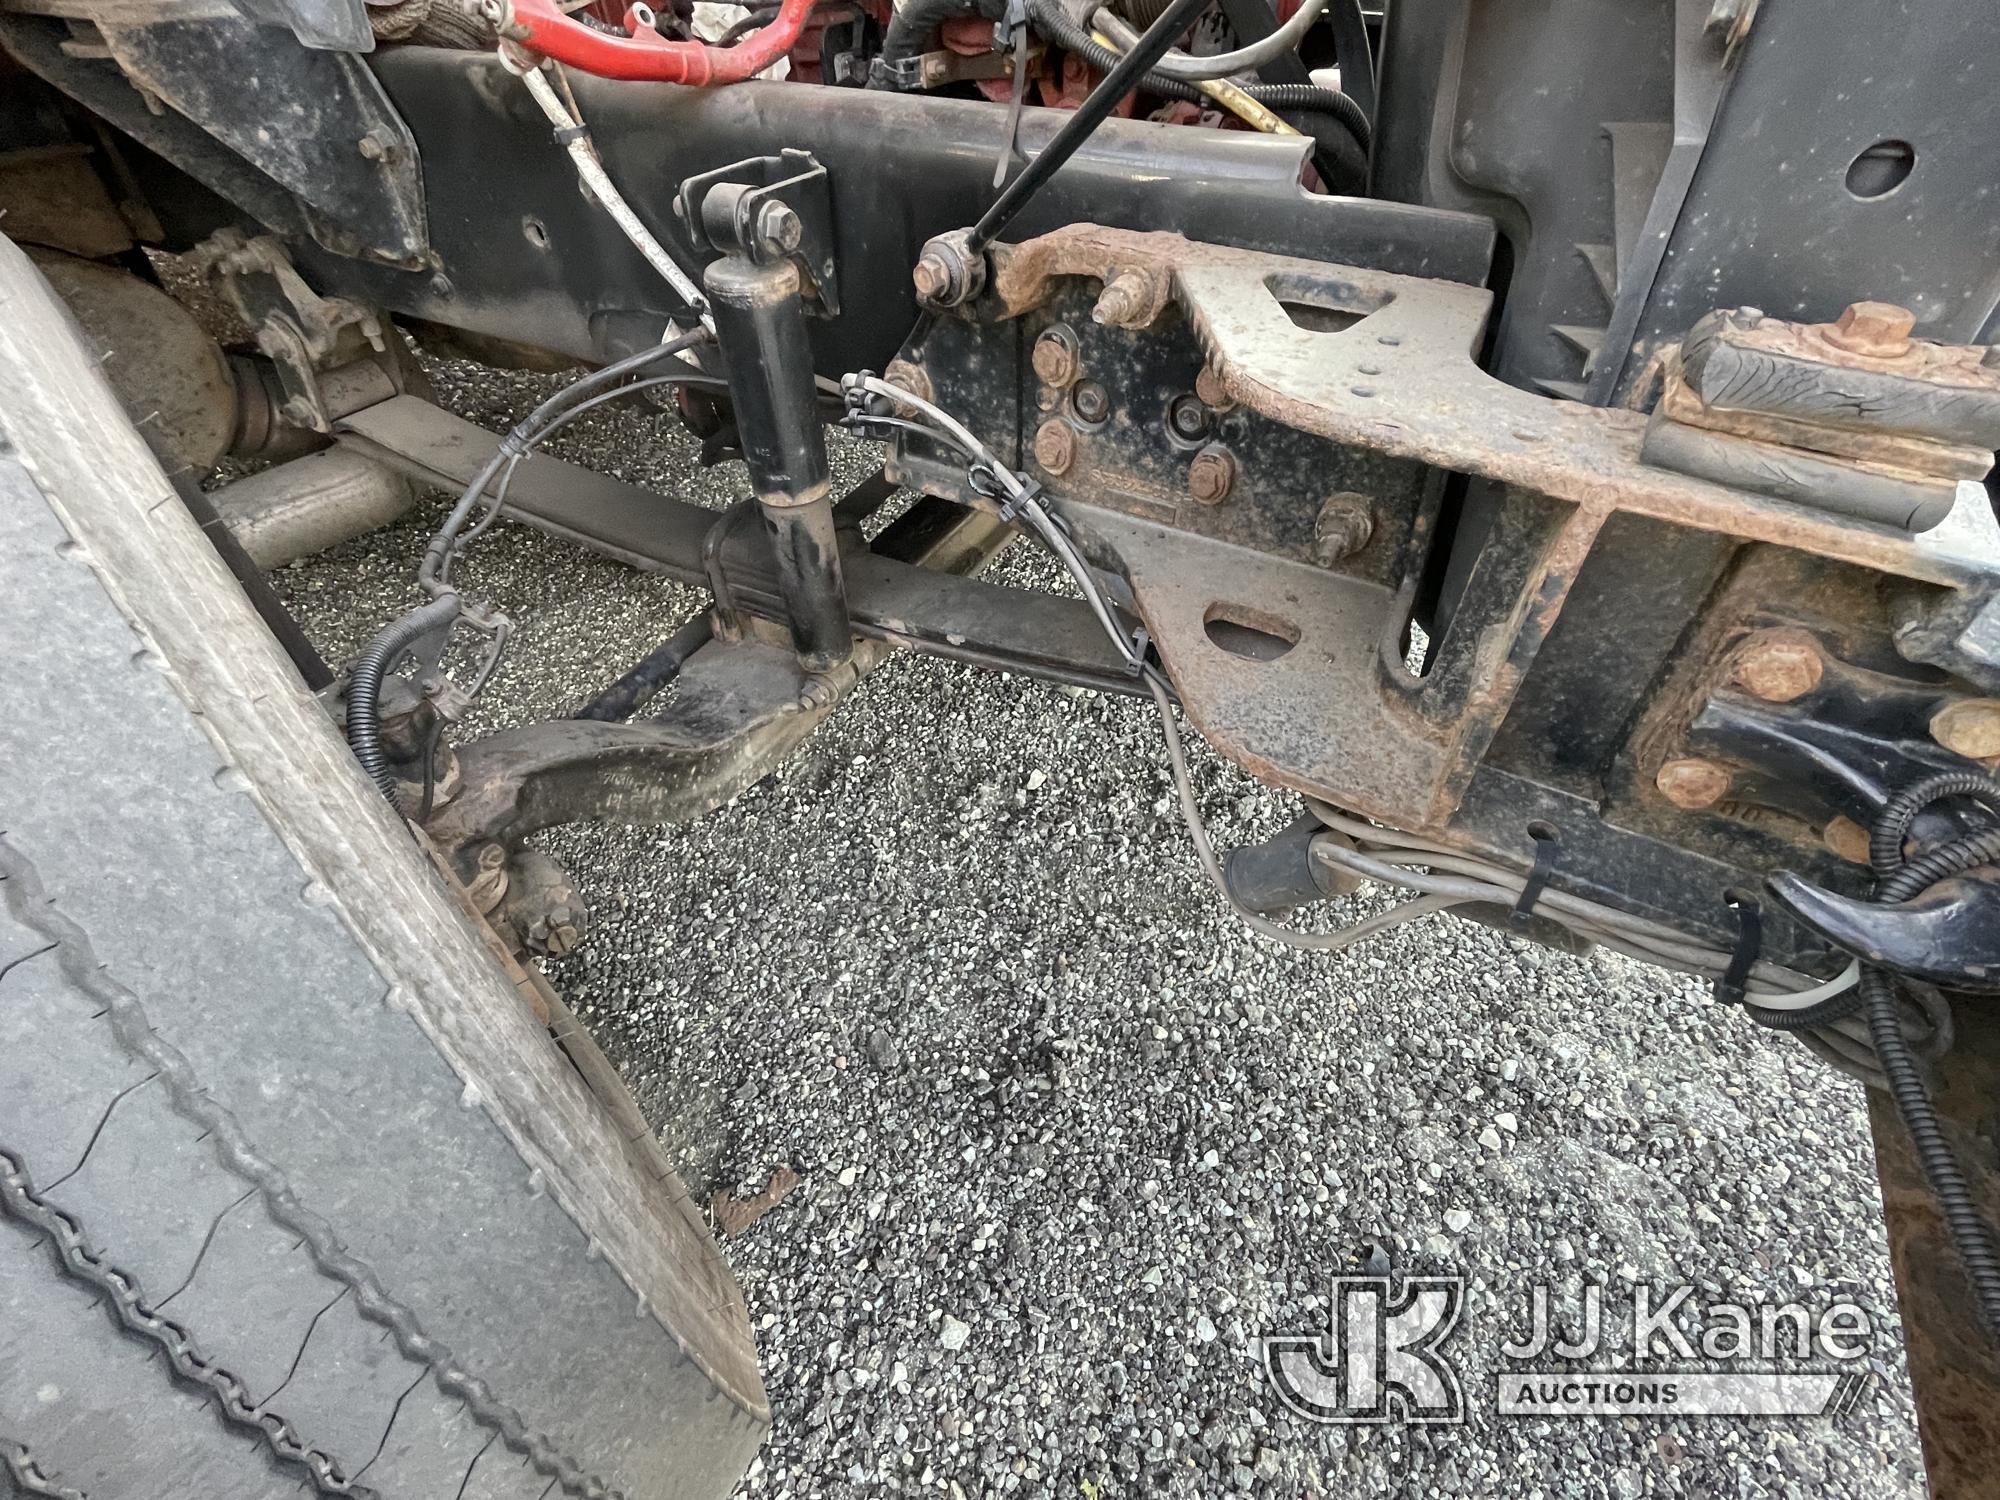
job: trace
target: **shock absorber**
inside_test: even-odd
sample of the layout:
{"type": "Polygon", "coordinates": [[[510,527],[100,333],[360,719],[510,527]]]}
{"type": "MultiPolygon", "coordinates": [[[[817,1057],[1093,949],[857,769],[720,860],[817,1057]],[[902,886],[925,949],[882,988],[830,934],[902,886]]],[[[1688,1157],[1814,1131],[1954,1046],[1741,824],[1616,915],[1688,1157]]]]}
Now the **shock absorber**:
{"type": "Polygon", "coordinates": [[[804,316],[801,273],[788,259],[762,265],[743,255],[728,255],[710,265],[704,279],[755,498],[769,538],[793,645],[804,668],[818,673],[848,660],[852,639],[830,495],[830,476],[804,316]]]}

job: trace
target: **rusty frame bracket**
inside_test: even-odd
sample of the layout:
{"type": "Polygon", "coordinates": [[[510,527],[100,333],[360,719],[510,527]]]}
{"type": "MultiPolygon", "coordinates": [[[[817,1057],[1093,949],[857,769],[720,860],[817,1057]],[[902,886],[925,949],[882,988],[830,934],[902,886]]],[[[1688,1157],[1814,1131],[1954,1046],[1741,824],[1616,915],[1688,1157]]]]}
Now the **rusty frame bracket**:
{"type": "MultiPolygon", "coordinates": [[[[1644,460],[1645,414],[1536,396],[1490,376],[1475,363],[1493,298],[1479,287],[1195,243],[1180,236],[1077,224],[993,252],[990,288],[905,354],[952,409],[977,412],[976,428],[1046,484],[1101,563],[1123,577],[1191,717],[1218,749],[1264,778],[1403,827],[1445,831],[1613,519],[1799,552],[1943,593],[1992,591],[1996,556],[1948,529],[1920,538],[1655,466],[1644,460]],[[1189,337],[1204,365],[1189,383],[1213,412],[1240,410],[1355,453],[1486,481],[1504,493],[1505,545],[1484,548],[1474,572],[1488,584],[1478,626],[1446,635],[1421,680],[1398,670],[1405,607],[1416,582],[1334,565],[1232,531],[1117,462],[1092,473],[1074,454],[1117,441],[1116,427],[1077,419],[1075,373],[1053,409],[1078,440],[1030,450],[1019,418],[967,383],[968,353],[1006,326],[1019,349],[1057,325],[1100,343],[1099,358],[1189,337]],[[1214,638],[1217,615],[1279,635],[1290,648],[1252,664],[1214,638]]],[[[973,500],[917,443],[900,443],[890,469],[908,482],[973,500]]],[[[1016,412],[1051,411],[1050,391],[1024,368],[1012,394],[1016,412]]],[[[1433,510],[1408,519],[1404,563],[1420,561],[1433,510]]]]}

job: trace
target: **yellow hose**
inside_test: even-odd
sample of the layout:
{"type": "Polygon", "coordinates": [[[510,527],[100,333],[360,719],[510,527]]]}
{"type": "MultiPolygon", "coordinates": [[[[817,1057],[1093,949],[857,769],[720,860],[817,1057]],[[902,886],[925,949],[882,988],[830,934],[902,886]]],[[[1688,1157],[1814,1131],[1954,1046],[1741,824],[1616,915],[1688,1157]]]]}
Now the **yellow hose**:
{"type": "MultiPolygon", "coordinates": [[[[1195,87],[1224,108],[1260,132],[1282,135],[1298,135],[1302,133],[1243,91],[1241,87],[1225,79],[1195,81],[1195,87]]],[[[1124,49],[1102,33],[1092,31],[1092,39],[1109,51],[1120,54],[1124,49]]]]}

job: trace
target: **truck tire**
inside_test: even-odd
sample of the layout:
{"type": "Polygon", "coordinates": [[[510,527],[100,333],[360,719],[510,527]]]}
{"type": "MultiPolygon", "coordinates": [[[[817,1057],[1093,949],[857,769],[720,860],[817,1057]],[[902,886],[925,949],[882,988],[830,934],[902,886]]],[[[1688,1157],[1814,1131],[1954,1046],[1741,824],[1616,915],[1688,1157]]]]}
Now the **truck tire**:
{"type": "Polygon", "coordinates": [[[447,887],[370,784],[176,496],[45,283],[14,244],[0,238],[0,1491],[112,1500],[210,1500],[324,1494],[455,1500],[724,1495],[744,1472],[769,1421],[743,1299],[698,1213],[657,1155],[647,1156],[540,1027],[447,887]]]}

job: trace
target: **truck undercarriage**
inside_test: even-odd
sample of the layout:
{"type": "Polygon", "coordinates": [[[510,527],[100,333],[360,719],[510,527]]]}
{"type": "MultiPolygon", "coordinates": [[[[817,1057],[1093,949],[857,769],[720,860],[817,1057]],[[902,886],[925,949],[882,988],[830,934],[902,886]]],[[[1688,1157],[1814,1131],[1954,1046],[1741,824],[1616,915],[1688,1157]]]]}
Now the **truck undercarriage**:
{"type": "Polygon", "coordinates": [[[579,942],[587,913],[532,834],[572,820],[694,820],[766,775],[896,649],[1156,700],[1185,795],[1177,719],[1302,806],[1298,824],[1266,845],[1216,852],[1184,794],[1195,849],[1244,919],[1269,935],[1328,949],[1445,908],[1566,948],[1598,943],[1712,980],[1718,996],[1866,1081],[1933,1486],[1961,1494],[1989,1485],[1997,1351],[1971,1309],[2000,1318],[1993,991],[2000,986],[2000,534],[1986,480],[2000,436],[1994,34],[1961,5],[1921,0],[1888,21],[1828,17],[1792,0],[1514,6],[1432,0],[1269,9],[1262,0],[1091,5],[797,1],[733,14],[361,0],[0,0],[0,230],[29,249],[93,335],[161,352],[111,375],[198,512],[231,519],[240,577],[399,514],[414,482],[460,495],[416,579],[427,597],[338,675],[297,651],[376,785],[413,821],[524,969],[579,942]],[[714,603],[570,718],[468,739],[453,728],[508,644],[510,625],[453,566],[500,514],[710,590],[714,603]],[[640,394],[677,410],[714,460],[745,459],[752,493],[722,514],[533,451],[583,409],[640,394]],[[498,437],[430,401],[400,333],[499,365],[595,369],[498,437]],[[247,335],[227,354],[153,288],[143,249],[190,255],[247,335]],[[1292,932],[1282,916],[1366,882],[1405,891],[1407,904],[1342,931],[1292,932]],[[1006,588],[977,575],[1023,534],[1061,564],[1067,593],[1006,588]],[[833,495],[824,425],[882,447],[882,476],[833,495]],[[278,464],[205,500],[192,483],[228,456],[278,464]],[[922,497],[868,541],[861,526],[901,488],[922,497]]]}

